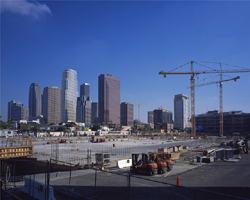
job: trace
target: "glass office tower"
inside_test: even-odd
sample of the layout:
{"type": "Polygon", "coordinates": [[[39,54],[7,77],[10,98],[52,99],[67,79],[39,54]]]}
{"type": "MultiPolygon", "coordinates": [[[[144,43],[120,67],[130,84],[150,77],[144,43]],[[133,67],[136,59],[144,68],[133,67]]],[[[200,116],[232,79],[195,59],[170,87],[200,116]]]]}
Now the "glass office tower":
{"type": "Polygon", "coordinates": [[[91,126],[91,108],[90,91],[90,84],[86,83],[85,83],[80,86],[80,97],[77,98],[77,105],[76,120],[77,122],[81,122],[85,123],[85,126],[91,126]]]}
{"type": "Polygon", "coordinates": [[[78,84],[77,79],[77,73],[75,70],[71,69],[67,69],[63,71],[62,76],[61,98],[61,121],[71,121],[76,122],[76,108],[78,93],[77,88],[78,84]]]}
{"type": "Polygon", "coordinates": [[[36,117],[42,114],[42,101],[41,88],[39,84],[37,83],[33,83],[30,85],[29,94],[29,117],[36,117]]]}

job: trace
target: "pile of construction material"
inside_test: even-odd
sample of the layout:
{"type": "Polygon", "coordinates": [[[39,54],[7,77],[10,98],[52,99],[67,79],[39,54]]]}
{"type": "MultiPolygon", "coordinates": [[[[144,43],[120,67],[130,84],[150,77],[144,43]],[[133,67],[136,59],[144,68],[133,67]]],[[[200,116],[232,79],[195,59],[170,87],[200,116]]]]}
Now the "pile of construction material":
{"type": "Polygon", "coordinates": [[[250,138],[245,138],[247,139],[243,139],[233,140],[226,143],[227,142],[221,142],[219,147],[211,149],[204,150],[201,155],[190,157],[190,161],[194,162],[203,163],[208,163],[216,161],[217,161],[238,162],[241,158],[240,154],[247,154],[250,146],[250,138]]]}
{"type": "Polygon", "coordinates": [[[184,146],[178,145],[176,146],[169,147],[163,148],[158,148],[158,152],[161,153],[163,153],[168,154],[169,158],[173,159],[171,160],[176,160],[180,158],[180,152],[184,150],[187,150],[188,148],[188,146],[184,146]]]}
{"type": "Polygon", "coordinates": [[[95,143],[106,142],[106,139],[104,138],[97,138],[96,136],[92,136],[92,138],[91,142],[95,143]]]}
{"type": "Polygon", "coordinates": [[[3,159],[15,158],[32,156],[34,152],[34,147],[31,139],[26,140],[26,139],[21,140],[9,139],[8,140],[2,141],[0,149],[0,158],[3,159]]]}

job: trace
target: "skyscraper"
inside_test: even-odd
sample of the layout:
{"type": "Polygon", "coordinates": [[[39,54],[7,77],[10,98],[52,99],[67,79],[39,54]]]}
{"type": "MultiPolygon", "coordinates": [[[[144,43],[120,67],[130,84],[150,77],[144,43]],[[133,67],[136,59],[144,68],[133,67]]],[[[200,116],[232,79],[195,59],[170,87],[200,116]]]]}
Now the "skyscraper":
{"type": "Polygon", "coordinates": [[[41,88],[39,84],[37,83],[33,83],[30,85],[29,94],[29,117],[36,117],[42,114],[42,101],[41,88]]]}
{"type": "Polygon", "coordinates": [[[120,110],[120,114],[121,116],[120,115],[121,122],[121,126],[133,126],[133,104],[131,104],[127,102],[122,102],[124,103],[121,103],[120,110]]]}
{"type": "Polygon", "coordinates": [[[164,110],[162,106],[160,109],[155,109],[154,112],[153,117],[154,115],[154,129],[157,130],[163,129],[166,131],[164,132],[170,133],[171,129],[173,129],[173,128],[172,111],[164,110]]]}
{"type": "Polygon", "coordinates": [[[55,86],[51,86],[53,87],[48,87],[44,88],[43,95],[43,114],[44,122],[47,124],[53,123],[58,124],[61,122],[61,89],[55,86]]]}
{"type": "Polygon", "coordinates": [[[80,86],[80,97],[77,98],[77,103],[76,120],[77,122],[81,122],[85,123],[85,126],[90,126],[91,124],[91,109],[90,92],[90,84],[86,83],[85,83],[80,86]]]}
{"type": "Polygon", "coordinates": [[[107,75],[101,74],[98,78],[98,110],[99,114],[98,115],[99,119],[99,123],[102,125],[114,124],[119,125],[120,123],[120,79],[115,77],[114,76],[109,74],[107,75]]]}
{"type": "Polygon", "coordinates": [[[89,83],[85,83],[81,85],[80,86],[80,96],[87,96],[85,97],[90,98],[90,84],[89,83]]]}
{"type": "Polygon", "coordinates": [[[154,125],[167,123],[172,124],[173,124],[172,115],[172,111],[170,111],[162,109],[155,109],[153,114],[154,118],[154,125]]]}
{"type": "Polygon", "coordinates": [[[176,128],[185,129],[186,127],[190,127],[190,101],[189,97],[183,94],[177,94],[179,95],[175,95],[174,102],[174,123],[176,128]]]}
{"type": "Polygon", "coordinates": [[[92,120],[92,124],[98,124],[98,102],[92,102],[91,105],[91,110],[92,120]]]}
{"type": "Polygon", "coordinates": [[[148,124],[154,124],[154,111],[148,111],[148,124]]]}
{"type": "Polygon", "coordinates": [[[77,88],[78,84],[77,79],[77,73],[75,70],[71,69],[67,69],[63,71],[62,75],[62,79],[61,98],[61,121],[71,121],[75,122],[76,120],[76,108],[78,93],[77,88]]]}
{"type": "Polygon", "coordinates": [[[12,100],[13,101],[8,102],[8,119],[11,119],[13,117],[15,121],[24,120],[28,120],[29,116],[28,109],[23,107],[23,105],[20,101],[16,101],[12,100]]]}

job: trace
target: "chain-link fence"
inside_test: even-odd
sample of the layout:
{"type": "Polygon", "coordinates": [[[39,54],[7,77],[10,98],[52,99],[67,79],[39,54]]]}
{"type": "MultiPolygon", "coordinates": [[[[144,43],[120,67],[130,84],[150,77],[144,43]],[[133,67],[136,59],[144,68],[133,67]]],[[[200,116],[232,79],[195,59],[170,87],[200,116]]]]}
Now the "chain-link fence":
{"type": "Polygon", "coordinates": [[[160,199],[164,198],[171,199],[184,199],[182,200],[191,199],[225,199],[229,200],[238,199],[244,199],[242,198],[228,195],[196,188],[192,188],[188,187],[180,186],[150,179],[147,176],[143,177],[138,176],[125,171],[121,172],[101,170],[95,168],[91,168],[86,170],[80,170],[72,172],[73,173],[66,172],[61,176],[63,177],[68,173],[68,178],[54,181],[50,181],[50,185],[59,190],[64,190],[65,194],[69,194],[67,196],[88,199],[123,199],[127,199],[131,200],[136,199],[160,199]]]}
{"type": "MultiPolygon", "coordinates": [[[[243,198],[231,196],[196,188],[185,187],[154,180],[150,177],[147,176],[143,177],[132,174],[126,171],[122,171],[118,172],[114,171],[101,170],[93,168],[78,170],[78,166],[62,161],[50,159],[50,161],[41,161],[26,159],[10,159],[6,160],[1,160],[1,171],[2,189],[9,191],[14,194],[27,200],[27,196],[20,192],[26,185],[26,192],[30,199],[39,188],[35,188],[35,181],[44,184],[44,188],[48,188],[46,191],[49,191],[49,186],[53,187],[56,199],[121,199],[128,200],[139,199],[179,199],[183,200],[190,199],[224,199],[228,200],[235,199],[243,199],[243,198]],[[28,182],[24,182],[25,178],[28,178],[28,182]]],[[[44,200],[48,199],[48,193],[44,192],[44,200]]]]}
{"type": "MultiPolygon", "coordinates": [[[[16,196],[20,196],[20,198],[25,199],[34,196],[35,189],[35,181],[38,181],[43,184],[46,189],[48,185],[49,176],[48,178],[48,169],[49,163],[46,159],[46,161],[38,161],[35,159],[22,158],[24,159],[3,159],[0,161],[1,163],[1,177],[0,175],[2,193],[1,194],[2,199],[9,199],[9,196],[5,194],[7,193],[11,193],[11,194],[16,196]],[[25,179],[27,179],[28,186],[26,192],[26,194],[22,192],[22,191],[25,186],[25,179]]],[[[44,199],[46,199],[47,192],[45,191],[44,195],[44,199]]]]}
{"type": "Polygon", "coordinates": [[[93,163],[91,162],[95,162],[95,153],[109,153],[114,157],[118,156],[120,158],[126,158],[131,156],[131,151],[129,146],[119,146],[114,144],[110,145],[105,145],[97,144],[99,145],[88,146],[91,148],[87,149],[86,150],[85,143],[68,143],[62,144],[56,143],[53,143],[49,144],[45,144],[43,147],[45,152],[35,152],[33,156],[31,157],[36,158],[39,160],[48,160],[51,158],[57,160],[63,161],[68,163],[84,165],[88,164],[88,162],[93,163]],[[90,161],[89,162],[88,158],[91,157],[90,161]]]}

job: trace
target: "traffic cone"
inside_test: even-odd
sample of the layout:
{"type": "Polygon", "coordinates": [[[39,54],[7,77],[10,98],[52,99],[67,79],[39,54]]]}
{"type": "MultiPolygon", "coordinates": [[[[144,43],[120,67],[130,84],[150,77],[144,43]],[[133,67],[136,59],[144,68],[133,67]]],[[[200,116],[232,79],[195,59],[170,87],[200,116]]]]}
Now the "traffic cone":
{"type": "Polygon", "coordinates": [[[178,178],[177,176],[177,181],[176,185],[179,186],[180,186],[179,176],[178,178]]]}

